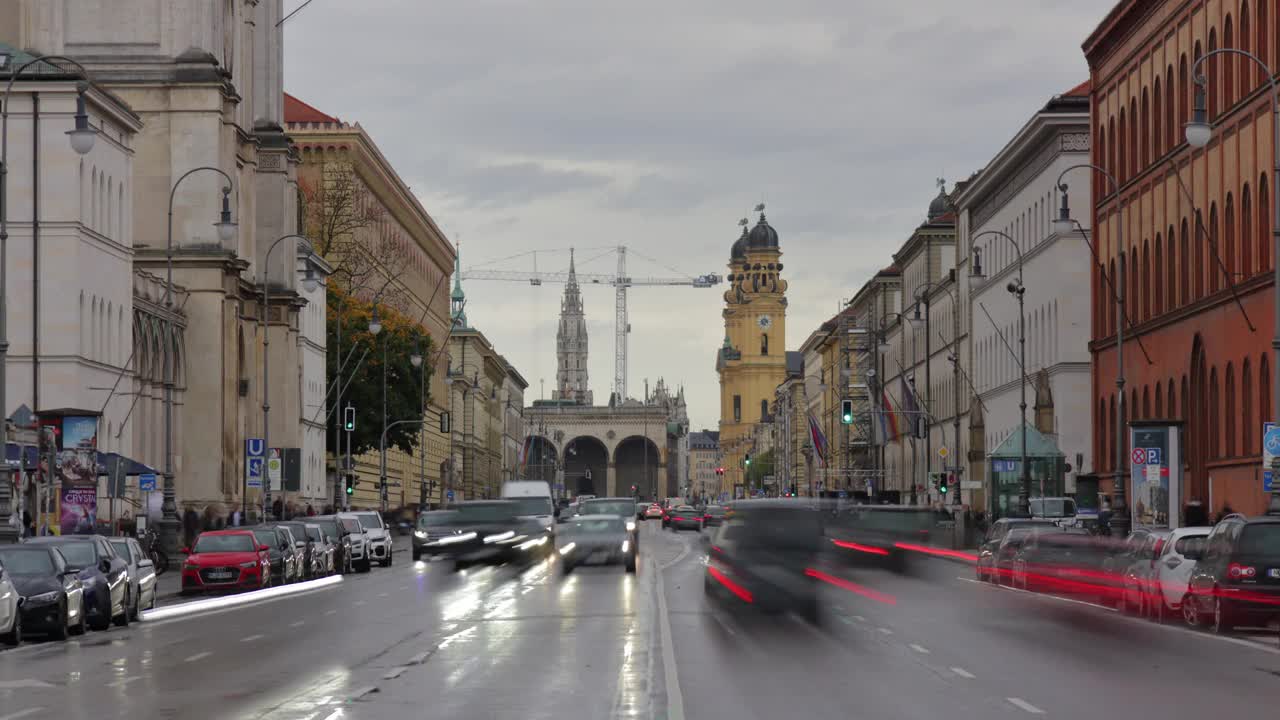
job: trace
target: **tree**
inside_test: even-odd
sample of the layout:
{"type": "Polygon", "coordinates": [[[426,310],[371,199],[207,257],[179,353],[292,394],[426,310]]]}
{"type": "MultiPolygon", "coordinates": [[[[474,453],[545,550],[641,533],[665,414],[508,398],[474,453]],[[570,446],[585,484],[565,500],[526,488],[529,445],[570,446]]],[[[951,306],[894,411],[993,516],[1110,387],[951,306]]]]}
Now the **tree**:
{"type": "Polygon", "coordinates": [[[752,457],[751,465],[746,469],[745,475],[746,481],[752,489],[757,489],[763,487],[763,481],[766,476],[774,474],[774,454],[773,450],[769,450],[752,457]]]}
{"type": "Polygon", "coordinates": [[[396,447],[412,455],[417,449],[424,412],[421,390],[421,373],[426,372],[429,388],[433,349],[432,338],[414,321],[393,308],[378,304],[378,317],[383,329],[377,336],[371,334],[368,328],[373,312],[372,304],[348,293],[334,284],[328,286],[327,327],[328,347],[337,349],[327,354],[327,381],[332,388],[342,358],[350,358],[342,372],[342,407],[330,415],[328,432],[333,433],[342,422],[345,407],[349,404],[355,408],[355,429],[351,435],[352,455],[378,450],[383,426],[382,410],[383,404],[382,387],[385,356],[386,382],[386,419],[388,424],[403,420],[409,421],[390,428],[387,435],[387,448],[396,447]],[[413,367],[410,356],[416,351],[425,358],[420,368],[413,367]],[[342,341],[339,347],[337,331],[339,320],[342,324],[342,341]]]}

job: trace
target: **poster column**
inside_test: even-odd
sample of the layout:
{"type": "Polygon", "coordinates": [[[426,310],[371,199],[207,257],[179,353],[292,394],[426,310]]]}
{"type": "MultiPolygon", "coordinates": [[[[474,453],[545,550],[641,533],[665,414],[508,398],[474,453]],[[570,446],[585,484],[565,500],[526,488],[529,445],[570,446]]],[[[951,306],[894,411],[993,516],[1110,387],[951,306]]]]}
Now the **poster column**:
{"type": "Polygon", "coordinates": [[[1170,421],[1134,421],[1129,424],[1130,438],[1130,475],[1132,486],[1127,498],[1133,527],[1168,529],[1180,527],[1183,490],[1183,466],[1180,436],[1181,423],[1170,421]]]}

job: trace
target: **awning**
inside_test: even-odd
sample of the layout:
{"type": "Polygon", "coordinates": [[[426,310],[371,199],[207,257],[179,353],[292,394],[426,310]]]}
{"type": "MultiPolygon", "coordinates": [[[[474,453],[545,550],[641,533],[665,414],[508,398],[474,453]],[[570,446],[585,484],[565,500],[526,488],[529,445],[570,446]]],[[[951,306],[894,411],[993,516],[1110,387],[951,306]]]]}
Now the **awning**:
{"type": "MultiPolygon", "coordinates": [[[[123,458],[127,464],[126,476],[135,476],[143,474],[160,474],[155,470],[144,464],[112,452],[105,453],[100,451],[97,453],[98,475],[106,475],[110,463],[114,462],[116,458],[123,458]]],[[[6,460],[9,466],[15,468],[20,467],[19,445],[11,442],[6,444],[6,460]]],[[[22,446],[26,467],[33,468],[38,467],[38,449],[32,445],[22,446]]]]}

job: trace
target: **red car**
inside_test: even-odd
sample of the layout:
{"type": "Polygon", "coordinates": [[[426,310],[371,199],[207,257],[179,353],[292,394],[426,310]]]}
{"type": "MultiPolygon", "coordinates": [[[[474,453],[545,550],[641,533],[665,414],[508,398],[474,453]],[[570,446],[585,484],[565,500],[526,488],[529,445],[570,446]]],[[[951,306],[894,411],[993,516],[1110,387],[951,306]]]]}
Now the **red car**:
{"type": "Polygon", "coordinates": [[[231,530],[209,531],[200,534],[192,548],[184,549],[188,556],[182,565],[181,580],[182,594],[210,591],[233,590],[250,590],[268,587],[271,583],[269,548],[259,544],[250,530],[231,530]]]}

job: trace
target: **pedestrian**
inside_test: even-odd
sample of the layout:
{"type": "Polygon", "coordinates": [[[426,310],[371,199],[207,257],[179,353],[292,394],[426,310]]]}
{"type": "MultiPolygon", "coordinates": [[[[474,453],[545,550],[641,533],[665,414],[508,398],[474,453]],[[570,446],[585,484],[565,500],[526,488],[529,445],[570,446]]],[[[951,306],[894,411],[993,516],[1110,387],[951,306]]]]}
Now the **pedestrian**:
{"type": "Polygon", "coordinates": [[[200,517],[192,507],[188,506],[183,515],[184,541],[184,545],[188,547],[192,545],[199,530],[200,517]]]}
{"type": "Polygon", "coordinates": [[[278,496],[273,502],[271,508],[273,517],[276,519],[283,519],[283,502],[278,496]]]}
{"type": "Polygon", "coordinates": [[[1098,515],[1098,525],[1100,534],[1106,536],[1110,536],[1110,523],[1112,516],[1111,506],[1108,498],[1104,496],[1101,502],[1101,508],[1098,515]]]}
{"type": "Polygon", "coordinates": [[[236,527],[241,526],[243,520],[241,511],[238,507],[232,511],[231,516],[231,526],[236,527]]]}
{"type": "Polygon", "coordinates": [[[314,517],[316,514],[314,507],[309,503],[306,506],[305,512],[307,517],[314,517]]]}
{"type": "Polygon", "coordinates": [[[1188,527],[1195,527],[1204,526],[1209,524],[1208,514],[1206,510],[1198,499],[1192,499],[1187,505],[1184,511],[1184,525],[1188,527]]]}

